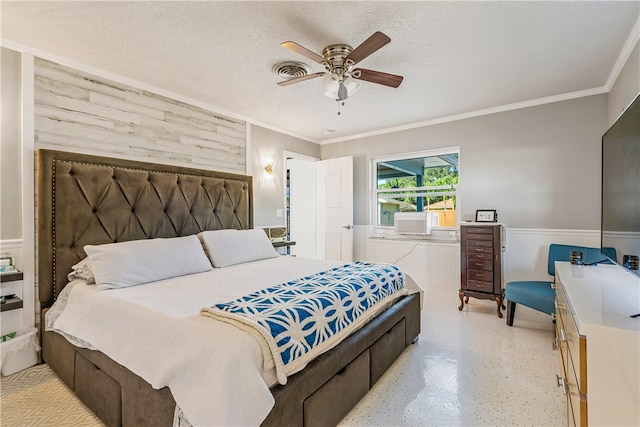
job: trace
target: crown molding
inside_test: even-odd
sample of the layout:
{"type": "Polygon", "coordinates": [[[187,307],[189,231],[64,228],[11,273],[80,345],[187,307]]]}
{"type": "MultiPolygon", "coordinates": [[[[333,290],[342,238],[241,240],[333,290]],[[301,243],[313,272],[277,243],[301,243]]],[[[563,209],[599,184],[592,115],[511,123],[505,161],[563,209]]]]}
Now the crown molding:
{"type": "Polygon", "coordinates": [[[608,92],[611,90],[614,84],[636,45],[640,39],[640,15],[623,46],[604,86],[608,92]]]}
{"type": "Polygon", "coordinates": [[[320,143],[322,145],[346,141],[401,131],[440,124],[476,117],[503,112],[568,100],[601,94],[608,92],[606,86],[600,87],[557,95],[504,105],[465,113],[417,122],[399,126],[393,127],[342,137],[322,140],[320,143]]]}

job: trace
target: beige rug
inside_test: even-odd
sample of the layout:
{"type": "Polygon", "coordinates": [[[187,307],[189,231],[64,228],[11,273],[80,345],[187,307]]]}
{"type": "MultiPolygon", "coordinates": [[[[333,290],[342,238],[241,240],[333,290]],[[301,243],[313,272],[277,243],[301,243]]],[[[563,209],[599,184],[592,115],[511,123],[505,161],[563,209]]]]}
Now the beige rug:
{"type": "Polygon", "coordinates": [[[46,364],[40,364],[6,377],[0,377],[0,423],[1,427],[36,426],[77,426],[98,427],[104,424],[87,408],[83,405],[46,364]]]}

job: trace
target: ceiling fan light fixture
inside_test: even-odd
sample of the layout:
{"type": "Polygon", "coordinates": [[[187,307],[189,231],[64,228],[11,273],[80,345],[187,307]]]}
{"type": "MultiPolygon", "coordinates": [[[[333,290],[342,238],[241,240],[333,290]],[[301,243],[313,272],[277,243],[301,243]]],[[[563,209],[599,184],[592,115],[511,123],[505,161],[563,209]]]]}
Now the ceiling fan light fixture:
{"type": "MultiPolygon", "coordinates": [[[[285,67],[274,67],[274,72],[284,78],[291,76],[287,80],[278,82],[281,87],[323,76],[324,95],[338,101],[344,101],[354,94],[359,88],[362,81],[366,81],[394,88],[398,88],[404,78],[401,76],[368,69],[352,68],[358,63],[390,42],[390,38],[381,32],[377,31],[353,50],[351,46],[344,44],[333,44],[325,47],[321,56],[315,53],[293,41],[282,42],[282,46],[292,51],[308,58],[320,64],[325,68],[324,72],[311,73],[310,69],[303,69],[300,76],[295,76],[288,68],[290,64],[285,67]],[[287,77],[282,75],[282,68],[286,68],[287,77]]],[[[295,72],[301,67],[296,67],[295,72]]]]}
{"type": "Polygon", "coordinates": [[[340,84],[340,80],[338,75],[334,73],[329,74],[323,79],[324,95],[331,98],[336,99],[338,95],[338,92],[340,84]]]}
{"type": "Polygon", "coordinates": [[[346,88],[350,97],[352,95],[360,88],[361,85],[362,84],[352,77],[349,76],[344,79],[343,83],[346,88]]]}
{"type": "Polygon", "coordinates": [[[355,79],[350,76],[346,77],[341,83],[339,74],[331,73],[326,76],[323,80],[324,94],[328,97],[339,100],[344,100],[355,93],[360,88],[361,84],[355,79]]]}

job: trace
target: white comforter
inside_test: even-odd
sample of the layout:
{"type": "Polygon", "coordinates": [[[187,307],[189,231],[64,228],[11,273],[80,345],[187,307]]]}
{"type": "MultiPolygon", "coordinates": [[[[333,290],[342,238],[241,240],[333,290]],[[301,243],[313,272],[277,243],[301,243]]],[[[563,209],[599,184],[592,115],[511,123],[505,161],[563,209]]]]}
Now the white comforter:
{"type": "MultiPolygon", "coordinates": [[[[278,257],[142,285],[97,292],[96,287],[77,280],[67,286],[47,316],[47,329],[63,333],[73,344],[98,350],[123,365],[158,389],[168,385],[177,404],[192,425],[259,425],[273,408],[274,400],[268,388],[277,382],[274,370],[263,371],[263,358],[260,346],[251,335],[231,325],[199,315],[200,308],[229,301],[260,289],[337,266],[343,263],[288,257],[278,257]]],[[[409,289],[416,290],[414,283],[409,279],[409,289]]]]}

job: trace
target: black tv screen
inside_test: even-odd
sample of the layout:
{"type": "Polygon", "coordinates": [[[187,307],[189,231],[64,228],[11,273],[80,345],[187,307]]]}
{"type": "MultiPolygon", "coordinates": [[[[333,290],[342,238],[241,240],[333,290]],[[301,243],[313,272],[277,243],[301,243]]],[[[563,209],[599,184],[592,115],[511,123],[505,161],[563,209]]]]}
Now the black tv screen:
{"type": "Polygon", "coordinates": [[[630,271],[639,275],[637,259],[640,255],[640,94],[630,105],[606,133],[602,136],[602,190],[601,231],[601,248],[612,247],[616,249],[617,257],[614,261],[626,267],[630,271]]]}

